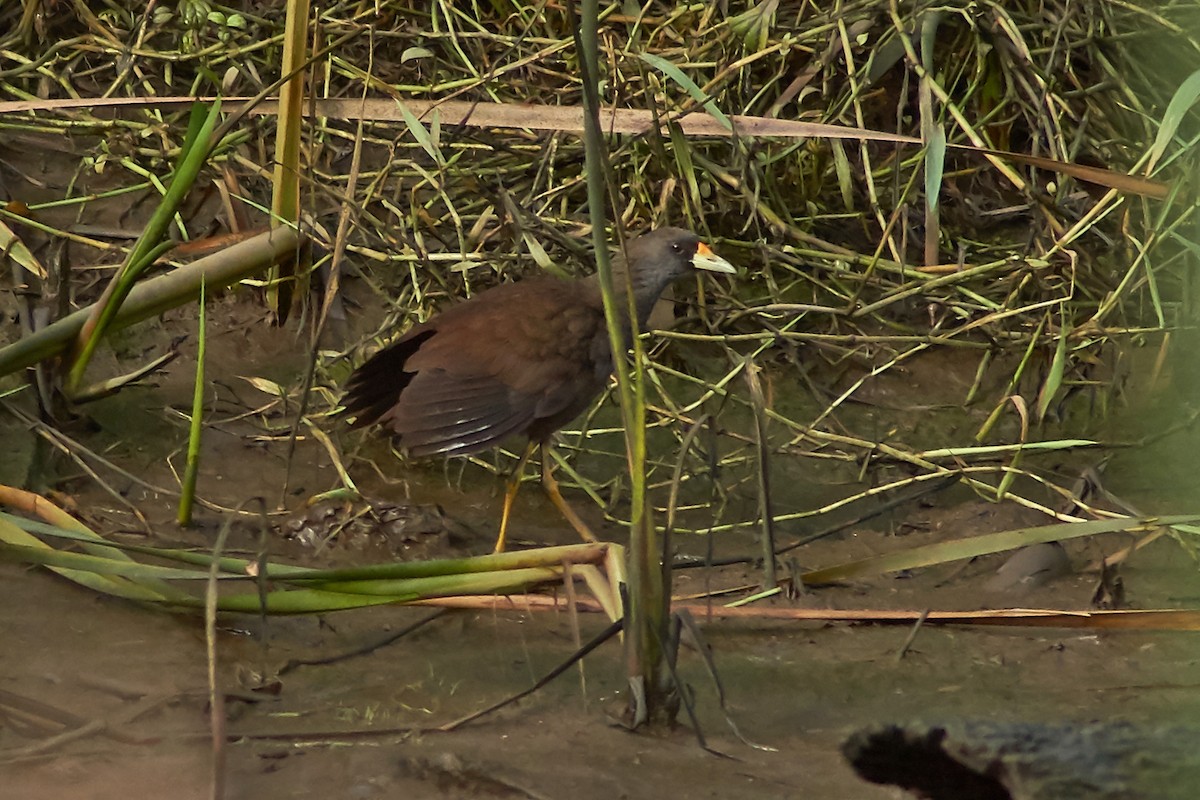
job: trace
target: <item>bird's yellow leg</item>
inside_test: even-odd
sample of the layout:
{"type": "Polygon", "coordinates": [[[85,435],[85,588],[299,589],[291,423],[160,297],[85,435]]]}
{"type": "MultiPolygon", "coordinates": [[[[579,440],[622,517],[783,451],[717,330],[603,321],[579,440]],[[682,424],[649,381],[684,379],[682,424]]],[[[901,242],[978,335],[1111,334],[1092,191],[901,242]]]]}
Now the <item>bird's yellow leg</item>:
{"type": "Polygon", "coordinates": [[[536,446],[536,442],[530,441],[527,445],[520,459],[510,475],[506,485],[506,490],[499,533],[495,545],[494,552],[499,553],[505,551],[506,538],[509,518],[511,510],[519,489],[522,476],[525,468],[536,446]]]}
{"type": "Polygon", "coordinates": [[[549,451],[551,447],[547,444],[543,443],[541,447],[541,460],[542,482],[543,488],[549,498],[564,517],[583,539],[588,542],[596,542],[597,538],[569,504],[562,496],[557,482],[553,475],[552,458],[549,451]]]}

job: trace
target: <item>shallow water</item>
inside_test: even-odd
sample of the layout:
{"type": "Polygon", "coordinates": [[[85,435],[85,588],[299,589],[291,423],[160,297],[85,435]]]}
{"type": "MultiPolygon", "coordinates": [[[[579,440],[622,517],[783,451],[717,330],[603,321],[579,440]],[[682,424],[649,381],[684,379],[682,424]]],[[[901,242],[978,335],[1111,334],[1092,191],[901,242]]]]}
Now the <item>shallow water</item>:
{"type": "MultiPolygon", "coordinates": [[[[1196,635],[924,626],[906,649],[910,627],[724,622],[702,624],[728,695],[730,712],[752,747],[729,732],[700,658],[684,649],[681,674],[695,692],[705,737],[728,760],[703,751],[685,726],[669,733],[632,735],[611,724],[625,703],[619,647],[609,642],[587,659],[583,678],[573,670],[527,700],[453,733],[422,732],[526,687],[574,650],[571,620],[564,614],[452,612],[396,643],[365,656],[273,675],[290,659],[329,656],[359,647],[424,616],[428,610],[397,607],[305,618],[224,620],[218,642],[220,680],[227,699],[226,797],[595,797],[889,798],[901,794],[857,779],[838,751],[858,727],[889,721],[981,719],[1054,723],[1114,719],[1152,725],[1195,719],[1200,701],[1187,677],[1200,654],[1196,635]],[[277,692],[252,695],[265,683],[277,692]]],[[[0,691],[50,708],[9,717],[0,728],[0,769],[10,797],[207,797],[213,769],[202,627],[195,617],[170,615],[92,594],[38,569],[2,563],[0,580],[0,691]],[[45,722],[52,709],[74,715],[68,722],[45,722]],[[64,730],[77,732],[66,742],[43,738],[64,730]]],[[[261,495],[269,507],[299,515],[304,499],[338,482],[327,453],[311,439],[301,440],[286,482],[286,412],[273,408],[259,420],[234,418],[271,400],[239,376],[269,377],[289,386],[303,363],[291,333],[268,328],[251,305],[227,298],[216,305],[222,321],[209,346],[215,412],[204,445],[201,494],[228,507],[261,495]]],[[[280,556],[321,564],[358,563],[412,553],[423,556],[487,551],[498,515],[502,482],[477,466],[398,463],[378,441],[361,446],[342,436],[343,451],[360,487],[377,499],[444,509],[445,530],[383,545],[337,539],[319,551],[274,532],[269,545],[280,556]]],[[[816,590],[784,602],[819,608],[968,609],[1003,606],[1088,608],[1097,576],[1078,572],[1018,593],[981,591],[1003,559],[990,558],[816,590]]],[[[176,413],[190,402],[190,367],[185,356],[150,386],[92,405],[70,433],[152,486],[173,487],[186,432],[176,413]]],[[[812,568],[920,544],[1044,522],[1041,515],[955,489],[914,502],[794,552],[794,562],[812,568]]],[[[197,527],[183,532],[174,525],[172,499],[131,479],[108,476],[119,501],[59,461],[60,486],[98,529],[134,540],[208,547],[222,516],[201,509],[197,527]]],[[[1105,486],[1156,513],[1189,511],[1190,428],[1147,447],[1080,454],[1041,462],[1062,477],[1110,456],[1105,486]]],[[[908,378],[873,385],[870,405],[846,411],[905,442],[940,441],[929,405],[948,406],[968,386],[973,363],[958,356],[938,363],[936,354],[910,364],[908,378]]],[[[1200,600],[1195,567],[1179,544],[1164,538],[1140,551],[1122,571],[1127,601],[1136,608],[1195,606],[1200,600]]],[[[800,510],[860,491],[857,463],[806,459],[775,461],[776,510],[800,510]]],[[[569,542],[574,537],[533,484],[518,500],[514,522],[517,542],[569,542]]],[[[679,572],[677,594],[755,584],[761,577],[744,566],[679,572]]],[[[1178,419],[1162,397],[1109,423],[1124,434],[1154,428],[1155,413],[1178,419]]],[[[1076,569],[1130,542],[1127,535],[1066,543],[1076,569]]],[[[753,531],[722,533],[714,542],[715,556],[755,553],[753,531]]],[[[582,513],[601,535],[620,538],[620,529],[584,503],[582,513]]],[[[250,522],[235,530],[234,548],[254,548],[259,528],[250,522]]],[[[753,494],[743,486],[726,518],[752,513],[753,494]]],[[[171,312],[155,336],[191,325],[185,312],[171,312]]],[[[781,524],[782,542],[829,521],[781,524]]],[[[977,411],[941,419],[956,430],[979,424],[977,411]]],[[[606,459],[591,458],[580,469],[602,479],[606,459]]],[[[706,540],[685,535],[679,549],[703,553],[706,540]]],[[[584,640],[604,627],[600,618],[580,620],[584,640]]],[[[905,473],[894,466],[872,474],[876,482],[905,473]]],[[[788,412],[803,418],[804,402],[797,398],[788,412]]],[[[737,464],[723,476],[736,484],[737,464]]]]}

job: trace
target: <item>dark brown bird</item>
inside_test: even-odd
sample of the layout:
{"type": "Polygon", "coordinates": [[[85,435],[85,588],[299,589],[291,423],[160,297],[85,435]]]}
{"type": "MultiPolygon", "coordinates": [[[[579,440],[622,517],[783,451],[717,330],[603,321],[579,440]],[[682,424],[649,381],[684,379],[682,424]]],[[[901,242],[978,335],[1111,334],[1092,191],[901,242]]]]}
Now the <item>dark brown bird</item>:
{"type": "MultiPolygon", "coordinates": [[[[496,286],[450,308],[414,328],[358,368],[348,380],[343,412],[354,417],[354,428],[377,422],[391,431],[409,455],[463,455],[485,450],[516,434],[527,436],[530,442],[508,485],[496,550],[504,548],[508,517],[525,464],[535,446],[545,445],[554,433],[586,409],[607,384],[614,366],[597,275],[575,280],[542,277],[496,286]]],[[[734,273],[731,263],[716,255],[692,232],[668,226],[627,242],[627,259],[614,258],[613,270],[619,308],[627,308],[625,274],[630,278],[639,331],[644,328],[653,307],[669,284],[695,269],[734,273]]],[[[542,482],[551,500],[585,539],[595,538],[559,493],[543,451],[542,482]]]]}

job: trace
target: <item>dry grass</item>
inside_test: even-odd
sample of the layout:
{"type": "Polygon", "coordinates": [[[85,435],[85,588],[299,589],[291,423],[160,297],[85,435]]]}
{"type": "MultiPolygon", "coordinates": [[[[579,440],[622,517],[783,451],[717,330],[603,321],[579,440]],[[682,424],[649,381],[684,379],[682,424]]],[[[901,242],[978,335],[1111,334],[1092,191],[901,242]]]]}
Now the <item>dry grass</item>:
{"type": "MultiPolygon", "coordinates": [[[[948,155],[931,250],[919,149],[878,143],[687,138],[674,133],[617,137],[610,148],[621,222],[629,230],[670,223],[694,227],[745,271],[736,284],[706,283],[702,304],[692,301],[652,351],[657,431],[652,441],[660,506],[676,462],[685,458],[679,527],[718,528],[753,521],[754,472],[759,468],[742,370],[747,357],[763,367],[772,469],[797,477],[835,464],[837,478],[893,487],[964,469],[963,480],[987,498],[1005,497],[1060,518],[1071,488],[1015,444],[1049,440],[1051,454],[1079,448],[1065,436],[1095,437],[1131,344],[1170,345],[1164,334],[1193,320],[1187,298],[1193,207],[1119,196],[1040,170],[1013,166],[1007,176],[976,155],[948,155]],[[964,387],[941,385],[885,402],[900,387],[945,370],[976,377],[964,387]],[[874,411],[921,417],[926,427],[883,425],[874,411]],[[682,455],[676,445],[706,416],[717,421],[682,455]],[[936,406],[964,406],[939,421],[936,406]],[[971,452],[973,445],[1015,445],[971,452]]],[[[664,58],[721,112],[844,124],[920,136],[921,74],[929,74],[930,108],[949,140],[1125,170],[1142,163],[1168,100],[1185,76],[1164,54],[1178,52],[1194,63],[1200,41],[1188,34],[1189,2],[1162,3],[1152,13],[1119,2],[1036,4],[1036,17],[1002,2],[976,2],[954,11],[935,4],[767,2],[724,16],[715,4],[647,3],[635,17],[614,4],[602,22],[605,102],[669,115],[702,107],[689,87],[642,56],[664,58]]],[[[306,212],[325,231],[334,231],[352,185],[346,271],[374,290],[384,321],[346,346],[351,357],[392,328],[427,316],[452,298],[539,268],[588,271],[582,141],[568,134],[411,124],[313,117],[304,129],[306,212]],[[350,181],[355,150],[362,166],[350,181]]],[[[225,70],[236,69],[228,91],[249,96],[278,77],[283,11],[193,2],[157,5],[146,19],[139,4],[26,0],[0,13],[0,99],[211,94],[225,70]]],[[[366,96],[580,106],[581,96],[570,24],[562,3],[400,2],[326,4],[313,31],[315,47],[357,29],[359,35],[312,65],[310,94],[352,100],[366,96]]],[[[86,221],[98,206],[154,195],[145,175],[163,173],[186,128],[184,112],[146,107],[113,114],[85,109],[0,116],[0,137],[51,132],[77,156],[80,176],[102,169],[111,196],[95,198],[69,188],[55,199],[86,221]]],[[[241,124],[217,157],[248,198],[268,202],[272,119],[259,116],[241,124]]],[[[620,472],[607,410],[567,442],[614,459],[584,462],[592,480],[620,472]]],[[[1165,180],[1196,173],[1187,125],[1155,170],[1165,180]]],[[[200,198],[184,217],[194,236],[224,227],[215,200],[200,198]]],[[[330,407],[347,359],[322,357],[316,384],[330,407]]],[[[795,498],[773,512],[790,519],[815,513],[795,498]]],[[[20,198],[10,151],[5,180],[20,198]]],[[[578,479],[607,502],[609,489],[578,479]]]]}

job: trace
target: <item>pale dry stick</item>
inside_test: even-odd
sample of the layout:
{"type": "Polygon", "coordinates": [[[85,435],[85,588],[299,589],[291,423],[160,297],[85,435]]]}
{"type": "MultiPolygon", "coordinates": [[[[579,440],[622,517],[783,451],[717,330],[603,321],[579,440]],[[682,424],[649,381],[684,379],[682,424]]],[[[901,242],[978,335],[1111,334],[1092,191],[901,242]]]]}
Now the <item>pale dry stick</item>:
{"type": "MultiPolygon", "coordinates": [[[[10,691],[0,690],[0,713],[10,721],[19,719],[23,728],[37,728],[39,733],[54,728],[60,733],[67,733],[98,722],[94,719],[90,720],[55,706],[10,691]]],[[[118,727],[107,723],[101,730],[107,736],[117,741],[127,744],[145,744],[147,739],[124,732],[118,727]]],[[[146,692],[138,687],[134,692],[121,694],[121,700],[136,700],[146,696],[146,692]]],[[[45,753],[47,748],[41,747],[39,742],[36,753],[45,753]]]]}
{"type": "MultiPolygon", "coordinates": [[[[36,428],[37,433],[54,447],[66,455],[96,483],[100,488],[120,505],[125,507],[136,519],[144,531],[149,532],[153,529],[148,521],[139,509],[135,505],[103,479],[99,475],[74,449],[63,442],[55,434],[55,429],[38,421],[36,428]]],[[[14,406],[5,403],[4,407],[11,413],[20,418],[24,418],[27,423],[32,424],[32,418],[27,417],[14,406]]]]}
{"type": "MultiPolygon", "coordinates": [[[[994,474],[997,470],[991,467],[968,467],[957,469],[948,469],[941,471],[933,471],[875,486],[816,508],[778,515],[773,519],[777,523],[785,523],[820,517],[867,499],[884,495],[909,485],[952,478],[959,479],[964,474],[994,474]]],[[[705,529],[706,532],[723,533],[744,528],[753,524],[753,520],[748,520],[715,525],[705,529]]]]}
{"type": "MultiPolygon", "coordinates": [[[[775,523],[788,522],[824,515],[864,499],[889,492],[909,484],[938,479],[974,475],[1013,474],[1033,480],[1066,499],[1074,497],[1069,491],[1034,473],[1001,465],[988,465],[972,467],[943,467],[932,462],[922,454],[907,453],[888,446],[862,439],[810,431],[817,439],[823,436],[836,438],[839,444],[849,444],[857,449],[877,452],[903,462],[911,463],[929,470],[923,474],[871,488],[818,508],[774,516],[775,523]]],[[[1084,521],[1084,519],[1059,512],[1021,496],[1011,494],[1005,495],[1023,506],[1040,512],[1060,521],[1084,521]]],[[[753,520],[712,525],[705,532],[716,533],[743,528],[753,524],[753,520]]],[[[995,487],[968,477],[966,484],[989,495],[995,495],[995,487]]],[[[1079,507],[1098,518],[1112,516],[1109,512],[1079,503],[1079,507]]],[[[791,427],[800,427],[796,423],[768,409],[769,415],[791,427]]],[[[687,416],[680,416],[679,420],[687,424],[694,423],[687,416]]],[[[753,443],[749,438],[743,437],[747,444],[753,443]]],[[[854,456],[846,456],[847,460],[853,460],[854,456]]]]}
{"type": "MultiPolygon", "coordinates": [[[[659,338],[706,343],[772,342],[779,339],[792,341],[851,346],[866,344],[899,344],[916,343],[960,347],[965,349],[986,350],[993,346],[987,343],[959,340],[954,338],[960,331],[956,329],[952,332],[933,335],[885,335],[851,334],[828,334],[788,331],[777,333],[771,331],[743,334],[704,334],[669,331],[655,332],[659,338]]],[[[686,374],[675,372],[676,376],[688,378],[686,374]]],[[[1056,298],[1055,303],[1062,302],[1056,298]]]]}
{"type": "Polygon", "coordinates": [[[917,636],[928,617],[931,609],[924,609],[912,626],[907,637],[895,655],[895,660],[898,662],[903,660],[911,648],[917,636]]]}
{"type": "MultiPolygon", "coordinates": [[[[571,633],[573,646],[578,650],[582,647],[582,640],[578,612],[574,610],[577,595],[574,584],[575,580],[572,562],[565,560],[561,564],[563,585],[568,607],[568,617],[571,633]]],[[[583,709],[587,710],[587,684],[586,673],[582,659],[578,663],[579,670],[580,692],[583,709]]]]}
{"type": "MultiPolygon", "coordinates": [[[[661,371],[674,377],[684,379],[704,387],[706,391],[697,399],[674,412],[677,417],[690,413],[698,408],[715,396],[727,397],[726,386],[736,379],[743,369],[742,363],[737,363],[716,382],[709,383],[661,365],[654,365],[655,371],[661,371]]],[[[772,346],[778,336],[786,333],[791,326],[799,323],[801,317],[797,316],[769,337],[762,337],[759,346],[748,354],[746,358],[755,359],[772,346]]],[[[714,340],[728,341],[727,337],[714,337],[714,340]]],[[[666,332],[654,332],[657,334],[666,332]]]]}
{"type": "MultiPolygon", "coordinates": [[[[784,254],[795,259],[798,267],[809,264],[815,259],[845,262],[849,265],[874,266],[874,272],[894,273],[899,277],[912,280],[925,281],[931,280],[931,273],[925,268],[911,266],[874,255],[870,256],[843,248],[827,246],[820,250],[805,249],[792,244],[784,244],[778,249],[784,254]]],[[[861,273],[852,273],[835,266],[832,271],[842,277],[859,280],[865,276],[861,273]]],[[[1010,257],[985,264],[980,266],[997,265],[1010,262],[1010,257]]],[[[956,263],[953,268],[956,273],[964,268],[956,263]]],[[[839,313],[845,313],[844,309],[839,309],[839,313]]]]}
{"type": "MultiPolygon", "coordinates": [[[[169,497],[179,497],[179,491],[154,485],[103,457],[57,429],[27,415],[9,404],[4,404],[5,408],[28,424],[56,447],[75,458],[80,454],[146,490],[169,497]]],[[[228,508],[197,496],[196,503],[210,510],[231,514],[245,515],[250,513],[234,508],[228,508]]],[[[285,514],[290,512],[285,511],[271,512],[271,514],[285,514]]]]}
{"type": "MultiPolygon", "coordinates": [[[[874,313],[889,305],[914,296],[928,293],[932,290],[944,287],[958,288],[958,284],[991,275],[1004,266],[1013,266],[1012,260],[1006,259],[930,278],[908,288],[901,288],[872,303],[853,310],[851,316],[855,318],[866,316],[874,313]]],[[[948,337],[955,334],[948,333],[943,335],[948,337]]],[[[1062,297],[1055,300],[1061,301],[1062,297]]]]}
{"type": "MultiPolygon", "coordinates": [[[[814,427],[822,422],[870,380],[890,370],[909,358],[923,352],[929,347],[925,344],[918,344],[898,354],[887,361],[873,368],[849,386],[844,392],[829,403],[818,415],[815,419],[808,424],[808,428],[814,427]]],[[[794,439],[788,444],[796,444],[798,440],[794,439]]]]}
{"type": "Polygon", "coordinates": [[[1037,302],[1019,308],[996,312],[964,324],[956,328],[946,331],[945,336],[955,337],[986,325],[995,323],[1011,317],[1047,308],[1059,307],[1067,298],[1057,297],[1051,299],[1037,302]]]}
{"type": "MultiPolygon", "coordinates": [[[[925,470],[930,470],[940,473],[965,472],[965,470],[952,470],[940,466],[907,452],[881,442],[871,442],[849,436],[811,429],[804,432],[806,436],[819,441],[852,446],[868,452],[872,450],[902,462],[907,463],[925,470]]],[[[1054,519],[1062,521],[1084,521],[1084,519],[1050,509],[1044,505],[1014,493],[1010,493],[1006,497],[1019,505],[1038,511],[1054,519]]],[[[988,484],[968,478],[967,485],[988,495],[994,495],[996,489],[988,484]]],[[[780,416],[772,414],[776,418],[792,427],[797,427],[795,423],[780,416]]]]}
{"type": "MultiPolygon", "coordinates": [[[[282,397],[277,396],[275,399],[261,406],[242,412],[236,414],[230,417],[211,420],[208,424],[209,427],[225,430],[224,426],[228,426],[232,423],[253,417],[258,417],[266,415],[270,410],[284,401],[282,397]]],[[[271,432],[271,428],[266,428],[267,432],[271,432]]]]}
{"type": "MultiPolygon", "coordinates": [[[[658,125],[676,121],[688,137],[710,137],[728,139],[735,135],[790,139],[818,137],[872,141],[919,146],[920,140],[911,136],[855,127],[790,120],[776,120],[748,115],[728,115],[735,127],[732,131],[708,115],[673,113],[656,119],[650,111],[634,108],[614,108],[605,114],[608,132],[613,135],[645,136],[658,125]]],[[[458,125],[469,118],[471,126],[482,129],[508,129],[519,131],[581,133],[582,108],[575,106],[532,106],[516,102],[476,104],[464,101],[407,100],[405,106],[419,118],[435,107],[443,111],[443,124],[458,125]]],[[[132,105],[127,99],[119,102],[49,100],[0,103],[0,110],[17,111],[132,105]]],[[[315,113],[353,119],[358,113],[358,101],[331,98],[315,101],[315,113]]],[[[366,117],[381,122],[402,122],[403,116],[392,100],[372,99],[366,106],[366,117]]],[[[1162,190],[1161,184],[1152,181],[1140,180],[1131,182],[1138,192],[1158,197],[1162,190]]],[[[167,97],[144,102],[140,105],[176,105],[210,98],[167,97]]],[[[505,154],[523,152],[535,157],[542,153],[542,145],[514,144],[506,147],[505,154]]],[[[247,111],[261,116],[277,113],[275,101],[265,100],[247,111]]],[[[732,188],[740,187],[740,180],[724,169],[713,174],[732,188]]],[[[1079,171],[1104,184],[1105,170],[1079,171]]],[[[465,150],[491,149],[491,145],[459,144],[465,150]]],[[[496,167],[487,174],[514,174],[510,165],[503,169],[496,167]]],[[[563,187],[579,185],[583,179],[574,176],[563,187]]],[[[565,212],[560,219],[564,223],[573,219],[565,212]]],[[[1032,158],[1013,152],[1012,157],[1032,158]]],[[[963,145],[972,153],[977,149],[963,145]]],[[[1123,183],[1131,183],[1126,175],[1123,183]]]]}
{"type": "MultiPolygon", "coordinates": [[[[27,216],[18,215],[7,209],[0,207],[0,218],[18,222],[22,225],[61,240],[94,248],[102,252],[113,251],[128,252],[128,248],[120,245],[94,238],[74,230],[61,229],[49,224],[42,220],[27,216]]],[[[30,204],[31,210],[39,210],[54,207],[49,204],[30,204]]],[[[141,188],[149,187],[149,183],[137,184],[141,188]]],[[[97,270],[106,268],[98,265],[97,270]]],[[[93,196],[85,199],[97,199],[93,196]]],[[[116,269],[115,265],[108,269],[116,269]]]]}
{"type": "Polygon", "coordinates": [[[49,752],[67,744],[98,734],[118,736],[117,731],[140,717],[165,705],[172,701],[176,695],[172,694],[164,694],[150,696],[130,708],[107,717],[96,717],[84,721],[78,726],[25,747],[0,752],[0,763],[12,763],[33,758],[46,756],[49,752]]]}
{"type": "MultiPolygon", "coordinates": [[[[903,609],[825,609],[776,606],[741,606],[713,605],[711,611],[712,618],[770,621],[813,621],[911,625],[925,615],[925,624],[1005,626],[1086,629],[1200,631],[1200,611],[1193,609],[1084,610],[1031,608],[933,611],[903,609]]],[[[489,595],[475,595],[414,601],[412,605],[478,610],[489,610],[512,600],[489,595]]],[[[527,595],[524,608],[533,611],[559,611],[562,600],[546,595],[527,595]]],[[[706,606],[685,602],[674,602],[675,609],[685,609],[702,618],[707,612],[706,606]]],[[[597,613],[603,610],[594,600],[581,599],[577,605],[580,610],[597,613]]]]}

